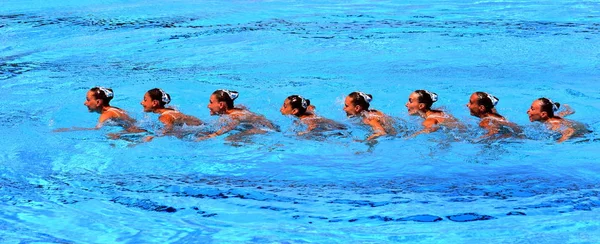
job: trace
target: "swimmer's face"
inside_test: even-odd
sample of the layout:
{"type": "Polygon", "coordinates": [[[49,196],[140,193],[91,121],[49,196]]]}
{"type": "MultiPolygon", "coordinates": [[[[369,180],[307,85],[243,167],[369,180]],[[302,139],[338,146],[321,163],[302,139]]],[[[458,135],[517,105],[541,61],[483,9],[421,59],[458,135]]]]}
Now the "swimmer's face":
{"type": "Polygon", "coordinates": [[[140,104],[143,106],[144,112],[150,112],[154,111],[155,108],[158,103],[158,101],[157,100],[153,100],[148,93],[145,93],[143,99],[140,104]]]}
{"type": "Polygon", "coordinates": [[[362,108],[359,106],[354,105],[353,100],[353,98],[349,96],[347,96],[344,103],[344,109],[343,109],[346,113],[348,117],[351,117],[356,115],[362,112],[362,108]]]}
{"type": "Polygon", "coordinates": [[[542,101],[538,100],[535,100],[531,105],[531,106],[527,112],[527,113],[531,122],[535,121],[539,121],[544,120],[548,118],[547,112],[543,112],[541,111],[542,105],[542,101]]]}
{"type": "Polygon", "coordinates": [[[100,99],[96,99],[94,95],[94,92],[90,91],[88,91],[86,95],[86,100],[84,101],[84,105],[88,108],[89,112],[97,112],[99,111],[101,107],[100,106],[102,102],[100,99]]]}
{"type": "Polygon", "coordinates": [[[475,93],[471,95],[469,101],[466,105],[469,108],[470,112],[471,115],[476,116],[480,115],[484,110],[484,107],[480,105],[479,106],[478,100],[479,102],[479,97],[475,93]]]}
{"type": "Polygon", "coordinates": [[[286,98],[281,108],[280,109],[281,114],[284,115],[293,115],[298,112],[297,109],[293,109],[290,103],[290,100],[286,98]]]}
{"type": "Polygon", "coordinates": [[[207,106],[209,110],[211,115],[215,115],[222,114],[222,111],[226,108],[223,106],[225,106],[224,102],[219,102],[217,99],[216,95],[211,95],[207,106]]]}
{"type": "Polygon", "coordinates": [[[408,99],[408,102],[404,105],[407,107],[409,116],[410,115],[417,115],[419,111],[423,110],[425,108],[425,104],[419,102],[419,94],[412,92],[414,93],[411,93],[408,99]]]}

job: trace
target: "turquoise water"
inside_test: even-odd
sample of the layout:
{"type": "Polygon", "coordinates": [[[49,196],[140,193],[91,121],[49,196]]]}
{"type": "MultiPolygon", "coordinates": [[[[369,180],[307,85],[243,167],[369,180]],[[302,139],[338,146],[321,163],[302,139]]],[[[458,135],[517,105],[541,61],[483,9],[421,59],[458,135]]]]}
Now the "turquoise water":
{"type": "Polygon", "coordinates": [[[387,243],[391,242],[600,243],[600,177],[598,132],[560,144],[538,124],[528,122],[526,112],[533,100],[544,95],[577,110],[570,118],[585,123],[594,131],[599,131],[600,92],[600,3],[593,1],[403,1],[347,1],[340,3],[321,1],[169,1],[109,1],[102,3],[79,1],[4,1],[0,9],[0,84],[1,88],[0,127],[4,139],[0,156],[0,241],[8,243],[54,242],[69,243],[105,243],[312,242],[325,243],[348,242],[387,243]],[[253,137],[253,142],[234,146],[220,138],[199,142],[164,137],[139,145],[106,137],[114,128],[83,132],[53,133],[54,128],[94,126],[98,118],[83,106],[86,91],[97,84],[115,89],[113,104],[126,110],[146,128],[156,127],[156,116],[144,114],[139,103],[147,90],[158,86],[171,94],[173,106],[210,123],[215,121],[206,107],[210,92],[223,87],[241,92],[237,102],[281,125],[282,132],[253,137]],[[357,89],[374,95],[373,107],[397,118],[408,131],[416,130],[420,121],[407,115],[404,105],[411,90],[427,89],[440,94],[437,104],[467,124],[471,131],[464,135],[431,134],[412,138],[383,138],[375,146],[353,141],[365,138],[367,130],[347,119],[342,110],[344,96],[357,89]],[[298,93],[310,99],[320,114],[351,126],[351,138],[329,138],[321,142],[294,137],[293,121],[277,111],[286,97],[298,93]],[[528,138],[489,142],[467,140],[482,133],[465,106],[472,91],[486,90],[500,98],[497,111],[524,128],[528,138]]]}

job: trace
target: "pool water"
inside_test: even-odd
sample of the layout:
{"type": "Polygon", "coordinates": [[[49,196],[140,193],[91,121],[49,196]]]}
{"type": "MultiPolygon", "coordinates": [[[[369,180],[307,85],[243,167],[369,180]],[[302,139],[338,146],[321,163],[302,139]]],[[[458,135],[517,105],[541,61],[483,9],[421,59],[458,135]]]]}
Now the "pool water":
{"type": "Polygon", "coordinates": [[[13,243],[57,242],[62,243],[201,243],[246,242],[327,243],[350,242],[387,243],[393,242],[600,243],[600,146],[600,48],[600,3],[593,1],[318,1],[104,1],[6,1],[0,5],[0,84],[1,88],[0,129],[4,138],[0,158],[0,242],[13,243]],[[99,115],[89,113],[83,104],[88,89],[99,85],[113,88],[116,96],[110,104],[127,110],[145,128],[156,129],[156,115],[144,114],[140,102],[146,91],[158,86],[170,94],[173,106],[210,124],[217,120],[206,107],[211,92],[222,87],[240,92],[237,102],[281,125],[282,131],[255,136],[249,142],[233,143],[217,138],[201,142],[164,136],[147,143],[108,139],[106,135],[119,129],[107,127],[102,130],[56,133],[52,130],[67,127],[94,127],[99,115]],[[469,133],[458,134],[438,132],[411,138],[401,136],[419,129],[420,119],[408,116],[404,106],[410,93],[417,89],[428,89],[440,95],[433,107],[441,107],[468,125],[469,133]],[[296,93],[310,99],[320,115],[350,125],[349,136],[311,139],[296,136],[293,119],[280,115],[279,108],[286,97],[296,93]],[[471,92],[487,91],[500,98],[498,112],[525,129],[526,138],[491,141],[472,140],[483,133],[465,106],[471,92]],[[526,112],[533,100],[543,96],[571,106],[576,112],[568,118],[586,123],[593,133],[560,144],[541,124],[529,122],[526,112]],[[370,131],[348,119],[342,109],[344,96],[357,89],[373,95],[372,107],[396,118],[402,135],[378,139],[376,144],[360,142],[370,131]]]}

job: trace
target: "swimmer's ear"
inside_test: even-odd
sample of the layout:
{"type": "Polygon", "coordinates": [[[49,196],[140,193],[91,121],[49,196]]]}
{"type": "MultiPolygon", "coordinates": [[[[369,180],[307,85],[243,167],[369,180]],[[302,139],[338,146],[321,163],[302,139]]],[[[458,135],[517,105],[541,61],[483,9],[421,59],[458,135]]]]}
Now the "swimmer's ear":
{"type": "Polygon", "coordinates": [[[540,114],[540,117],[545,119],[546,118],[548,117],[548,113],[546,111],[542,111],[540,114]]]}
{"type": "Polygon", "coordinates": [[[151,102],[153,107],[157,107],[159,103],[159,101],[158,100],[154,100],[154,98],[151,102]]]}
{"type": "Polygon", "coordinates": [[[219,108],[221,109],[225,109],[226,107],[226,106],[225,102],[221,101],[219,103],[219,108]]]}
{"type": "Polygon", "coordinates": [[[355,112],[357,112],[357,113],[361,111],[362,110],[362,106],[360,105],[356,105],[355,108],[355,112]]]}
{"type": "Polygon", "coordinates": [[[479,110],[480,111],[485,111],[485,106],[481,105],[478,106],[479,110]]]}
{"type": "Polygon", "coordinates": [[[420,109],[424,109],[425,105],[424,103],[419,103],[418,108],[420,109]]]}
{"type": "Polygon", "coordinates": [[[96,106],[100,106],[100,103],[101,105],[103,101],[100,99],[95,99],[96,105],[96,106]]]}
{"type": "Polygon", "coordinates": [[[299,111],[297,108],[295,108],[291,111],[292,113],[292,114],[296,115],[299,111]]]}

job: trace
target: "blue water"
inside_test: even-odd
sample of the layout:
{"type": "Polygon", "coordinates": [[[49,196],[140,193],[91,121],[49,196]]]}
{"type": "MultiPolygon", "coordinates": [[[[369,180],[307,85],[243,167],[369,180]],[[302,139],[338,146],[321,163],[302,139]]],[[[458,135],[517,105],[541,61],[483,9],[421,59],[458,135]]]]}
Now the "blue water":
{"type": "Polygon", "coordinates": [[[600,167],[599,163],[600,99],[600,4],[596,1],[334,1],[104,1],[6,1],[0,7],[0,128],[3,137],[0,154],[0,242],[7,243],[107,243],[312,242],[323,243],[350,242],[386,243],[393,242],[545,243],[600,243],[600,167]],[[115,89],[113,105],[124,108],[146,128],[155,128],[157,117],[143,113],[140,103],[145,91],[158,86],[171,94],[173,106],[212,124],[217,118],[209,116],[206,106],[210,92],[223,87],[241,92],[237,102],[281,125],[283,132],[257,136],[250,142],[235,146],[221,138],[200,142],[163,137],[141,145],[105,137],[115,128],[81,132],[53,133],[57,127],[93,127],[99,117],[82,106],[87,89],[99,85],[115,89]],[[467,135],[430,134],[412,138],[382,138],[375,146],[355,141],[364,138],[369,131],[347,119],[342,110],[344,96],[357,89],[374,95],[372,107],[397,118],[401,126],[414,132],[421,120],[407,116],[404,105],[411,90],[426,89],[436,92],[440,99],[434,106],[442,107],[470,126],[467,135]],[[294,136],[293,120],[278,113],[284,98],[297,93],[309,98],[321,115],[351,125],[351,137],[308,140],[294,136]],[[487,91],[499,97],[498,112],[525,128],[527,138],[487,142],[467,140],[482,133],[465,106],[472,91],[487,91]],[[586,123],[594,133],[558,145],[542,125],[529,122],[526,113],[533,99],[543,96],[571,105],[577,112],[569,118],[586,123]]]}

